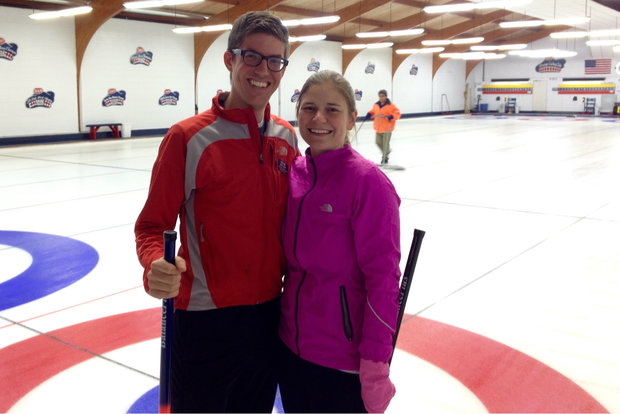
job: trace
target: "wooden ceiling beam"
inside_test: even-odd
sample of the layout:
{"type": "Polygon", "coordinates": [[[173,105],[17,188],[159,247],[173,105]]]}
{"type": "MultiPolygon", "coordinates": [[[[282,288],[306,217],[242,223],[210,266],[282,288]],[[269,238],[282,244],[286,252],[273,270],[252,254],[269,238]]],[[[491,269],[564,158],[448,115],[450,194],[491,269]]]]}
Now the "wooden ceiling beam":
{"type": "Polygon", "coordinates": [[[106,21],[115,16],[123,9],[123,0],[91,0],[90,5],[94,8],[90,13],[74,16],[75,26],[76,58],[77,88],[78,95],[77,99],[78,105],[78,127],[81,131],[80,90],[80,86],[81,66],[84,55],[90,41],[96,32],[106,21]]]}
{"type": "Polygon", "coordinates": [[[196,27],[201,26],[207,23],[207,20],[199,17],[178,17],[164,16],[152,14],[128,12],[126,11],[122,11],[113,17],[124,18],[130,20],[150,22],[169,24],[175,24],[173,25],[196,27]]]}
{"type": "Polygon", "coordinates": [[[427,31],[422,38],[417,38],[413,40],[399,44],[399,48],[418,48],[422,47],[421,41],[428,39],[448,39],[470,31],[475,28],[502,18],[506,15],[502,9],[479,17],[478,18],[460,23],[438,30],[427,31]]]}
{"type": "Polygon", "coordinates": [[[428,1],[424,1],[406,0],[392,0],[393,3],[395,3],[413,7],[421,9],[429,5],[428,1]]]}
{"type": "Polygon", "coordinates": [[[281,13],[287,13],[297,15],[301,18],[308,18],[321,17],[326,15],[330,15],[330,13],[320,11],[304,9],[296,7],[289,6],[282,4],[270,8],[269,10],[276,13],[280,12],[281,13]]]}
{"type": "MultiPolygon", "coordinates": [[[[334,13],[340,16],[340,20],[334,23],[322,25],[320,27],[323,32],[339,28],[347,23],[355,23],[364,14],[385,5],[390,0],[364,0],[359,2],[361,3],[351,5],[335,11],[334,13]]],[[[306,26],[304,27],[292,28],[291,33],[296,36],[300,36],[312,34],[316,34],[317,30],[317,26],[306,26]]]]}

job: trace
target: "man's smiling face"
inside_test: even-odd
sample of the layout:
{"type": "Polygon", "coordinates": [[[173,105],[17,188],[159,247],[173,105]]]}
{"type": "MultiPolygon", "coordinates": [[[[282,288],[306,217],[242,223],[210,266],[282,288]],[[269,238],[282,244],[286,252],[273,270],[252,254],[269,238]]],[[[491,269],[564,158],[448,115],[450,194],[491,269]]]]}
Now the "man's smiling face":
{"type": "MultiPolygon", "coordinates": [[[[226,102],[226,108],[243,108],[249,106],[253,108],[259,122],[263,112],[271,96],[277,89],[285,70],[275,72],[268,69],[266,59],[255,67],[245,64],[241,55],[233,55],[230,51],[226,51],[224,57],[225,63],[231,74],[231,93],[226,102]]],[[[261,33],[255,33],[247,36],[238,48],[242,50],[251,50],[259,53],[264,56],[280,56],[284,58],[285,44],[275,36],[261,33]]]]}

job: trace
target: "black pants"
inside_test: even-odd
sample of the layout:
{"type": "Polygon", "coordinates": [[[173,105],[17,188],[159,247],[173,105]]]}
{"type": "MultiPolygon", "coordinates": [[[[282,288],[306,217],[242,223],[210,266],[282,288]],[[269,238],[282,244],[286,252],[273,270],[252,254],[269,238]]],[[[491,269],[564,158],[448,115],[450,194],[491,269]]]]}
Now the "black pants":
{"type": "Polygon", "coordinates": [[[284,412],[292,413],[366,413],[361,394],[361,386],[359,375],[328,368],[305,361],[289,350],[284,344],[280,341],[280,361],[278,373],[280,391],[284,412]]]}
{"type": "Polygon", "coordinates": [[[277,385],[276,378],[277,355],[278,347],[279,299],[258,305],[232,307],[206,311],[175,311],[174,318],[171,372],[171,410],[175,413],[206,412],[272,412],[277,385]]]}

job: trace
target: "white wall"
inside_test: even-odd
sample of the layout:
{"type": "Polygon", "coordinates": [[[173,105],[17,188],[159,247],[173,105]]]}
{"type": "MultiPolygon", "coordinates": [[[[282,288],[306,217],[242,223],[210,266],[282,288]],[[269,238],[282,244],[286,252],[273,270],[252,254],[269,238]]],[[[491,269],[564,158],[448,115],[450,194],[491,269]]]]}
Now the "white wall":
{"type": "Polygon", "coordinates": [[[116,122],[130,123],[133,129],[149,129],[168,128],[174,123],[194,114],[194,76],[193,37],[172,33],[173,26],[120,19],[110,19],[101,26],[90,41],[83,58],[80,84],[82,111],[82,131],[85,131],[84,125],[91,123],[116,122]],[[123,105],[106,107],[102,105],[102,101],[110,88],[126,91],[126,99],[123,105]],[[139,46],[153,53],[151,65],[131,64],[130,58],[139,46]],[[166,88],[180,93],[177,105],[159,105],[159,100],[166,88]]]}
{"type": "MultiPolygon", "coordinates": [[[[392,51],[390,47],[383,49],[365,49],[359,52],[351,61],[344,74],[345,78],[349,81],[354,90],[358,90],[362,92],[362,98],[357,103],[358,116],[363,116],[371,109],[373,104],[378,100],[378,91],[384,89],[388,91],[388,97],[392,100],[393,95],[392,80],[392,51]],[[366,73],[366,67],[375,64],[374,73],[366,73]]],[[[394,100],[394,102],[398,107],[398,102],[394,100]]]]}
{"type": "MultiPolygon", "coordinates": [[[[432,112],[462,111],[464,107],[465,77],[465,61],[461,60],[449,59],[440,66],[433,79],[432,112]]],[[[440,59],[438,56],[434,59],[440,59]]]]}
{"type": "Polygon", "coordinates": [[[399,85],[393,89],[393,101],[403,114],[414,113],[431,113],[433,103],[431,97],[433,93],[432,70],[432,56],[427,54],[418,54],[408,56],[397,69],[394,75],[393,85],[399,85]],[[410,73],[414,64],[417,68],[417,74],[410,73]]]}
{"type": "Polygon", "coordinates": [[[594,58],[592,52],[583,39],[576,39],[557,41],[547,38],[534,42],[530,48],[537,49],[550,48],[569,49],[577,51],[579,55],[566,59],[565,65],[560,72],[536,72],[536,66],[544,60],[543,58],[524,58],[509,56],[500,60],[491,60],[477,65],[469,75],[467,81],[470,85],[470,104],[473,109],[476,102],[476,95],[481,95],[481,103],[487,103],[489,111],[497,111],[507,97],[516,97],[521,111],[531,111],[533,103],[531,95],[508,95],[482,94],[477,88],[484,84],[491,84],[491,79],[505,78],[526,78],[530,81],[543,80],[547,82],[546,100],[548,112],[581,112],[583,108],[583,98],[590,97],[596,98],[598,107],[602,101],[602,95],[583,94],[571,95],[558,94],[556,89],[560,83],[564,83],[563,78],[591,78],[604,77],[606,82],[616,83],[616,92],[615,97],[606,97],[605,99],[620,101],[619,85],[620,81],[620,76],[614,68],[620,61],[618,54],[614,55],[609,47],[604,50],[594,50],[597,58],[612,58],[612,73],[608,75],[585,75],[584,66],[584,60],[594,58]],[[572,100],[575,95],[577,100],[572,100]],[[500,100],[496,100],[498,96],[500,100]]]}
{"type": "Polygon", "coordinates": [[[308,69],[309,64],[314,60],[319,66],[319,70],[331,70],[342,73],[342,62],[341,43],[329,41],[317,41],[304,43],[298,46],[293,52],[289,58],[289,64],[280,85],[280,90],[272,96],[271,103],[274,113],[289,121],[296,120],[295,108],[296,104],[293,100],[296,90],[300,90],[308,77],[315,72],[308,69]]]}
{"type": "Polygon", "coordinates": [[[212,99],[216,94],[218,90],[230,90],[230,73],[224,64],[223,57],[227,47],[229,32],[225,32],[214,41],[204,55],[199,66],[197,77],[197,103],[199,111],[201,112],[211,107],[212,99]]]}
{"type": "Polygon", "coordinates": [[[4,7],[0,7],[0,37],[4,38],[6,43],[15,43],[18,47],[17,53],[13,60],[0,59],[0,77],[3,81],[2,94],[0,101],[0,137],[7,137],[49,135],[76,132],[78,127],[77,114],[77,94],[75,44],[75,31],[73,18],[47,21],[36,21],[27,17],[33,10],[4,7]],[[32,96],[34,88],[41,88],[46,92],[54,92],[54,101],[51,107],[47,108],[42,107],[26,108],[26,100],[32,96]]]}

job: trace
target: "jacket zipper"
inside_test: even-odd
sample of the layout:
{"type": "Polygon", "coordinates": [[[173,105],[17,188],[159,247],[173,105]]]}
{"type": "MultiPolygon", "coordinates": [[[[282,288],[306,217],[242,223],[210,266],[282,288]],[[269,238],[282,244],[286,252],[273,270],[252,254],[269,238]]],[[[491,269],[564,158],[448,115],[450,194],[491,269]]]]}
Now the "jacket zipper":
{"type": "MultiPolygon", "coordinates": [[[[310,158],[310,162],[312,165],[314,173],[314,179],[311,188],[305,193],[300,202],[298,209],[298,213],[295,230],[294,245],[293,250],[293,254],[298,263],[300,263],[296,253],[297,251],[297,247],[298,233],[300,222],[301,211],[304,201],[307,196],[314,188],[316,184],[317,180],[317,174],[316,167],[312,158],[310,158]]],[[[301,288],[305,280],[306,276],[306,271],[304,270],[302,278],[299,284],[296,292],[295,313],[295,319],[296,335],[295,340],[297,352],[297,355],[300,356],[299,336],[299,323],[298,319],[299,315],[299,300],[301,288]]]]}
{"type": "Polygon", "coordinates": [[[263,127],[258,127],[258,124],[257,126],[257,130],[259,137],[259,160],[260,164],[264,164],[263,154],[263,150],[264,142],[263,135],[266,130],[267,126],[266,124],[267,120],[263,120],[264,124],[263,123],[263,127]],[[264,128],[264,132],[263,129],[261,128],[264,128]]]}
{"type": "Polygon", "coordinates": [[[274,147],[272,143],[269,144],[269,145],[271,160],[270,159],[271,167],[271,173],[274,178],[274,200],[277,200],[278,190],[278,180],[279,176],[277,163],[274,156],[274,147]]]}

